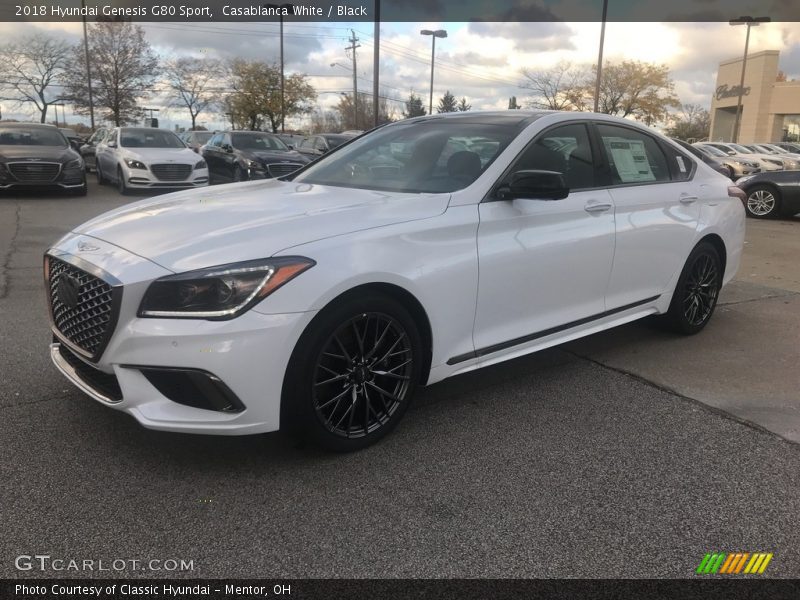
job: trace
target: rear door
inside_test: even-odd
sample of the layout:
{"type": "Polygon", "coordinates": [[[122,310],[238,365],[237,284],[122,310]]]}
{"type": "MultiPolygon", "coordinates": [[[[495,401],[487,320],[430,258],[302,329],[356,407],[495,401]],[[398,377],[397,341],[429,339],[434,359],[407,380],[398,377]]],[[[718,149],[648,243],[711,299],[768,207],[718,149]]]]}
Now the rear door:
{"type": "Polygon", "coordinates": [[[606,297],[609,309],[652,300],[665,293],[674,274],[681,269],[691,247],[699,221],[701,200],[707,193],[707,187],[694,182],[695,162],[671,146],[636,128],[598,122],[595,127],[611,178],[610,192],[616,209],[616,248],[606,297]]]}

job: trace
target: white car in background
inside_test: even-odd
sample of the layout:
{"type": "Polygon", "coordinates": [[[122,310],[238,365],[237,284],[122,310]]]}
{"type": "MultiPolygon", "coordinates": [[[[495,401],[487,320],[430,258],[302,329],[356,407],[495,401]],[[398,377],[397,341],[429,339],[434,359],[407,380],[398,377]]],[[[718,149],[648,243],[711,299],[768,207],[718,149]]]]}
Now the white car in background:
{"type": "Polygon", "coordinates": [[[108,182],[115,183],[120,193],[124,195],[135,189],[182,189],[208,186],[209,176],[206,162],[184,143],[176,134],[164,129],[150,128],[118,127],[110,131],[96,149],[96,171],[98,183],[103,184],[108,182]]]}
{"type": "Polygon", "coordinates": [[[771,171],[784,170],[785,166],[784,161],[777,156],[763,153],[758,153],[746,147],[736,143],[710,142],[699,142],[694,145],[706,147],[710,146],[724,152],[730,156],[740,157],[746,160],[758,162],[762,171],[771,171]]]}
{"type": "Polygon", "coordinates": [[[342,451],[366,447],[390,431],[407,411],[416,388],[655,314],[676,332],[693,335],[703,329],[713,314],[721,287],[737,272],[744,242],[744,192],[669,139],[631,121],[594,113],[509,111],[457,112],[404,120],[376,129],[284,177],[176,193],[122,207],[74,228],[46,252],[45,270],[53,336],[50,352],[54,364],[72,383],[101,403],[134,416],[145,427],[178,432],[235,435],[290,429],[326,448],[342,451]]]}

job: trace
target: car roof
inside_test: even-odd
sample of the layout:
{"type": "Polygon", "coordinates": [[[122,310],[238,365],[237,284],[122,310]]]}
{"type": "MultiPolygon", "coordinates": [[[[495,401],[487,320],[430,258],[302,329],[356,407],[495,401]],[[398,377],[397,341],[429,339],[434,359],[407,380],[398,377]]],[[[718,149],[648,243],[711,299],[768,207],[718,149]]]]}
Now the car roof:
{"type": "Polygon", "coordinates": [[[33,123],[11,122],[0,122],[0,126],[7,128],[46,128],[59,130],[53,124],[33,123]]]}

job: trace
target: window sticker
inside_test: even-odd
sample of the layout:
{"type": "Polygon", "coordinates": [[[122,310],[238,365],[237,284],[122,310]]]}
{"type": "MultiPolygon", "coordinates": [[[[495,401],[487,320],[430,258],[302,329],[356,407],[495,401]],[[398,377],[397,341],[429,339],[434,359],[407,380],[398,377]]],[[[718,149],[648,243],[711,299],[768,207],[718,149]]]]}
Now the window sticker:
{"type": "Polygon", "coordinates": [[[620,179],[624,183],[648,182],[657,180],[648,161],[644,141],[613,137],[609,138],[603,137],[604,144],[613,161],[620,179]]]}
{"type": "Polygon", "coordinates": [[[678,164],[679,170],[682,174],[687,172],[687,168],[685,164],[684,158],[681,156],[677,156],[676,159],[678,164]]]}

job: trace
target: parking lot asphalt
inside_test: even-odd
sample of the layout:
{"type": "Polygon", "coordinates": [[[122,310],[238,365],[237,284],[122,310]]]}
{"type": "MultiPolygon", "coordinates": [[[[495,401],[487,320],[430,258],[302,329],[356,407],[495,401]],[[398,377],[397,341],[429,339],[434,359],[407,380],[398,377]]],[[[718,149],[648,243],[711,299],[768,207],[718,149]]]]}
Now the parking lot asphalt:
{"type": "Polygon", "coordinates": [[[396,431],[379,445],[351,455],[326,455],[280,434],[231,438],[148,432],[126,415],[104,408],[72,388],[48,362],[48,335],[40,262],[46,246],[78,222],[131,200],[92,184],[87,199],[56,196],[0,197],[0,415],[0,437],[5,458],[0,463],[0,577],[87,576],[81,572],[18,571],[13,564],[17,555],[44,554],[63,559],[193,560],[194,571],[102,572],[97,576],[294,577],[691,577],[706,551],[774,552],[768,576],[800,577],[800,447],[797,442],[798,262],[791,250],[800,233],[800,220],[749,222],[744,264],[708,329],[692,339],[671,336],[640,323],[445,381],[425,389],[396,431]]]}

